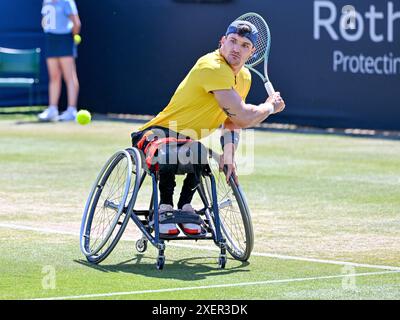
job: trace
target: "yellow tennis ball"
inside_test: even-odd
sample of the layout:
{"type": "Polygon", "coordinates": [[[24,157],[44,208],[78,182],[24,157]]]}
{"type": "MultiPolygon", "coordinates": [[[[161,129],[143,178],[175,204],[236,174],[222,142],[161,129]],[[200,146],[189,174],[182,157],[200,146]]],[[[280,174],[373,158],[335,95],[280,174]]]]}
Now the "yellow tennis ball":
{"type": "Polygon", "coordinates": [[[76,118],[77,123],[82,124],[80,125],[85,125],[89,123],[90,123],[91,119],[91,115],[89,111],[85,110],[81,110],[77,113],[76,118]]]}
{"type": "Polygon", "coordinates": [[[74,41],[76,45],[79,45],[81,43],[82,39],[80,35],[79,34],[75,34],[74,37],[74,41]]]}

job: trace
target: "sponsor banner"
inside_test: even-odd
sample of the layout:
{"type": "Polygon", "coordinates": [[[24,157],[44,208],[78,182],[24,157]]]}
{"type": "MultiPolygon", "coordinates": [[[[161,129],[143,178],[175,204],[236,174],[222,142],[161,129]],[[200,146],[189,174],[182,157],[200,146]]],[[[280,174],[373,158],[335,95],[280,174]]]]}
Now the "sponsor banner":
{"type": "MultiPolygon", "coordinates": [[[[122,0],[94,1],[77,1],[83,26],[82,33],[83,42],[79,48],[78,68],[81,87],[79,104],[97,112],[156,114],[166,105],[179,84],[199,57],[215,49],[230,22],[245,12],[253,11],[262,15],[267,21],[271,29],[272,41],[269,69],[269,76],[276,90],[280,90],[288,103],[285,112],[271,117],[266,121],[323,127],[358,128],[400,130],[400,0],[281,0],[240,0],[215,3],[196,1],[126,1],[122,0]]],[[[0,46],[24,47],[28,44],[42,46],[40,18],[41,1],[37,1],[37,13],[21,9],[30,1],[16,0],[0,4],[0,46]],[[10,11],[15,17],[16,1],[20,6],[23,19],[6,19],[5,12],[10,11]]],[[[253,85],[247,100],[254,104],[265,101],[266,93],[263,85],[257,76],[253,76],[253,85]]],[[[21,100],[22,95],[5,98],[0,90],[1,105],[21,100]]]]}

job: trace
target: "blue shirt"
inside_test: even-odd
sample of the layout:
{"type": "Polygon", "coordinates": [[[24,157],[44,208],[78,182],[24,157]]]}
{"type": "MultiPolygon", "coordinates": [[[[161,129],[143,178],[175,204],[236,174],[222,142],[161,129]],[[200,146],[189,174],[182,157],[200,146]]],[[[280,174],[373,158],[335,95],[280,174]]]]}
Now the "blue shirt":
{"type": "Polygon", "coordinates": [[[73,27],[73,23],[69,18],[70,15],[77,15],[78,11],[74,0],[43,0],[42,11],[42,26],[45,33],[62,34],[66,34],[71,33],[73,27]]]}

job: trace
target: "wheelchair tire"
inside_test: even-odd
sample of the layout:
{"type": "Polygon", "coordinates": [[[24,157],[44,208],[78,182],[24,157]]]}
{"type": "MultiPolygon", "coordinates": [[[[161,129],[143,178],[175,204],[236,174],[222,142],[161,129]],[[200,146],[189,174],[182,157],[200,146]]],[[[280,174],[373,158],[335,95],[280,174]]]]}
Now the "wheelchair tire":
{"type": "Polygon", "coordinates": [[[163,270],[165,263],[165,256],[159,256],[158,258],[157,256],[156,268],[159,270],[163,270]]]}
{"type": "Polygon", "coordinates": [[[218,259],[218,267],[221,269],[225,269],[227,260],[226,256],[221,257],[221,255],[218,259]]]}
{"type": "Polygon", "coordinates": [[[104,260],[112,251],[121,237],[129,220],[131,211],[136,200],[136,196],[138,192],[141,168],[141,160],[139,152],[133,148],[129,148],[115,153],[106,163],[101,170],[93,186],[87,201],[84,212],[82,221],[80,238],[81,250],[89,262],[97,264],[104,260]]]}
{"type": "MultiPolygon", "coordinates": [[[[231,176],[229,186],[226,182],[226,178],[225,173],[219,171],[219,155],[213,152],[209,160],[209,164],[211,171],[214,176],[216,183],[220,221],[221,221],[221,230],[223,235],[226,239],[226,245],[228,251],[234,259],[242,261],[247,261],[251,254],[254,244],[254,235],[250,212],[245,195],[240,186],[235,183],[231,176]]],[[[212,204],[211,187],[211,182],[210,178],[205,178],[205,187],[210,204],[212,204]]]]}
{"type": "Polygon", "coordinates": [[[140,253],[144,253],[147,249],[147,240],[143,239],[138,239],[140,240],[137,240],[135,244],[136,250],[140,253]]]}

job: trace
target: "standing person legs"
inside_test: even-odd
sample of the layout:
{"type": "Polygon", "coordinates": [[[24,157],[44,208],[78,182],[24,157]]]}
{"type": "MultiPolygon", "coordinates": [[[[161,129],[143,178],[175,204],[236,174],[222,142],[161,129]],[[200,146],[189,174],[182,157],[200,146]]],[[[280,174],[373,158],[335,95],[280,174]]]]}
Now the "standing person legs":
{"type": "Polygon", "coordinates": [[[58,108],[59,101],[61,92],[61,88],[62,82],[61,84],[62,77],[61,79],[62,73],[60,59],[55,57],[56,58],[49,58],[47,59],[47,63],[49,78],[49,106],[54,106],[58,108]]]}
{"type": "Polygon", "coordinates": [[[39,119],[43,121],[57,121],[59,116],[58,105],[61,92],[62,69],[61,68],[60,59],[56,57],[51,57],[46,60],[47,64],[49,79],[49,88],[48,86],[49,94],[49,107],[38,115],[39,119]]]}
{"type": "Polygon", "coordinates": [[[77,110],[77,103],[79,91],[79,83],[76,69],[75,58],[73,57],[60,57],[60,63],[63,77],[67,88],[68,106],[67,110],[60,115],[60,120],[65,121],[74,121],[76,116],[77,110]]]}

